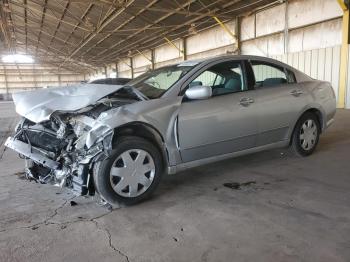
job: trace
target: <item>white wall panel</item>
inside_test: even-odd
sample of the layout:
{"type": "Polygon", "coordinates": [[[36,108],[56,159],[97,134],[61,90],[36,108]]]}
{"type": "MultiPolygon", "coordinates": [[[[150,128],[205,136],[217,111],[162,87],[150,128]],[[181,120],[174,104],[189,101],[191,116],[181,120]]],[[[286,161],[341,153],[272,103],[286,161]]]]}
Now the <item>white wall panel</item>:
{"type": "MultiPolygon", "coordinates": [[[[336,20],[334,20],[307,27],[302,29],[303,33],[303,41],[302,39],[303,46],[303,50],[311,50],[319,48],[324,48],[332,46],[341,44],[342,36],[341,30],[342,22],[341,18],[336,20]]],[[[300,51],[302,50],[297,50],[300,51]]]]}
{"type": "Polygon", "coordinates": [[[257,37],[262,36],[281,31],[284,29],[285,25],[285,4],[282,4],[268,9],[263,11],[256,14],[256,35],[257,37]]]}
{"type": "MultiPolygon", "coordinates": [[[[189,55],[205,51],[232,44],[232,45],[236,42],[224,29],[219,26],[214,27],[204,31],[202,31],[195,35],[187,38],[187,54],[189,55]]],[[[236,31],[235,30],[235,22],[230,22],[225,24],[228,29],[232,32],[236,31]]]]}
{"type": "Polygon", "coordinates": [[[155,68],[159,68],[163,66],[175,64],[180,62],[184,60],[182,59],[184,58],[180,57],[178,58],[177,58],[165,61],[159,62],[155,64],[155,68]]]}
{"type": "Polygon", "coordinates": [[[338,46],[334,48],[333,49],[332,68],[332,80],[331,82],[335,92],[337,99],[338,97],[339,84],[340,66],[341,48],[342,47],[338,46]]]}
{"type": "MultiPolygon", "coordinates": [[[[330,82],[335,92],[337,99],[338,97],[339,84],[340,70],[340,54],[341,46],[336,46],[331,48],[310,50],[302,52],[285,54],[286,55],[271,56],[275,59],[283,62],[295,68],[316,79],[330,82]]],[[[348,85],[348,91],[350,88],[350,86],[348,85]]],[[[350,51],[349,54],[350,57],[350,51]]],[[[349,69],[350,72],[350,66],[349,69]]]]}
{"type": "Polygon", "coordinates": [[[332,66],[333,52],[333,48],[326,48],[325,51],[325,64],[324,77],[325,81],[331,82],[332,80],[332,66]]]}
{"type": "Polygon", "coordinates": [[[299,52],[298,55],[299,58],[298,65],[297,69],[303,72],[305,72],[305,52],[299,52]]]}
{"type": "Polygon", "coordinates": [[[326,49],[319,49],[318,52],[317,70],[317,76],[316,78],[320,80],[325,80],[325,54],[326,49]]]}
{"type": "Polygon", "coordinates": [[[232,52],[235,51],[235,47],[232,45],[229,46],[221,47],[213,49],[208,51],[197,53],[190,55],[189,54],[187,58],[190,60],[195,59],[201,59],[215,56],[227,54],[232,52]]]}
{"type": "Polygon", "coordinates": [[[242,43],[241,48],[242,55],[243,54],[255,55],[264,56],[268,56],[268,40],[265,38],[260,38],[258,39],[250,40],[242,43]]]}
{"type": "MultiPolygon", "coordinates": [[[[155,63],[157,63],[175,59],[177,58],[181,58],[182,56],[182,54],[178,49],[171,45],[167,43],[155,49],[155,63]]],[[[173,43],[181,50],[183,50],[183,44],[181,40],[173,41],[173,43]]]]}
{"type": "Polygon", "coordinates": [[[284,38],[283,34],[280,33],[280,34],[273,35],[265,38],[267,42],[268,49],[267,50],[267,55],[269,56],[273,55],[282,54],[284,53],[284,38]]]}
{"type": "Polygon", "coordinates": [[[130,78],[132,77],[131,70],[128,70],[124,71],[118,72],[118,77],[125,78],[130,78]]]}
{"type": "Polygon", "coordinates": [[[315,79],[317,79],[318,73],[318,66],[317,68],[318,60],[318,50],[312,50],[311,53],[311,71],[310,76],[315,79]]]}
{"type": "Polygon", "coordinates": [[[241,21],[241,25],[240,30],[241,40],[246,40],[255,38],[255,15],[251,15],[249,16],[243,17],[241,21]]]}
{"type": "Polygon", "coordinates": [[[298,52],[304,50],[303,48],[304,30],[305,29],[296,29],[298,30],[293,30],[289,32],[288,37],[288,51],[291,52],[298,52]]]}
{"type": "Polygon", "coordinates": [[[289,17],[288,24],[290,28],[300,27],[304,25],[311,24],[327,20],[333,18],[337,17],[342,16],[342,11],[339,5],[336,0],[290,0],[289,2],[288,11],[289,9],[288,16],[289,17]]]}
{"type": "Polygon", "coordinates": [[[123,58],[125,59],[120,59],[122,60],[118,62],[118,73],[121,72],[130,70],[130,59],[128,58],[123,58]]]}
{"type": "Polygon", "coordinates": [[[151,65],[151,51],[143,51],[142,54],[137,55],[133,57],[133,64],[134,68],[138,68],[151,65]]]}

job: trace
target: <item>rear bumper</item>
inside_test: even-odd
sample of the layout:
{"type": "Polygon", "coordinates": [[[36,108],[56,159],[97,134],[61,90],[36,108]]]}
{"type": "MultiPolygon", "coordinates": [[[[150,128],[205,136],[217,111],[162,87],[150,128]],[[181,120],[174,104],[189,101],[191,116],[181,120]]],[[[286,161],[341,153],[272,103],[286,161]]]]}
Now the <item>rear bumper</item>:
{"type": "Polygon", "coordinates": [[[326,127],[326,128],[330,127],[334,122],[334,118],[330,119],[328,122],[327,120],[326,127]]]}
{"type": "Polygon", "coordinates": [[[22,155],[33,160],[34,161],[41,164],[46,167],[53,169],[59,169],[60,163],[53,160],[49,158],[40,150],[28,144],[10,137],[5,141],[5,146],[12,149],[22,155]]]}

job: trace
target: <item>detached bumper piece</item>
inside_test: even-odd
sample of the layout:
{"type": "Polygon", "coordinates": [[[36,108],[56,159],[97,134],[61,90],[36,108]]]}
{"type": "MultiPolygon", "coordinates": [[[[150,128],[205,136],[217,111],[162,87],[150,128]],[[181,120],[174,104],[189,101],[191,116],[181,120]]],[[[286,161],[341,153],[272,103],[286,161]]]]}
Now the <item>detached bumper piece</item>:
{"type": "Polygon", "coordinates": [[[72,176],[72,189],[74,194],[79,196],[82,195],[87,195],[88,193],[93,196],[94,192],[93,188],[91,188],[90,183],[91,185],[90,178],[89,169],[88,165],[80,165],[78,169],[78,174],[72,176]]]}
{"type": "Polygon", "coordinates": [[[50,159],[43,154],[42,150],[40,150],[28,144],[10,137],[5,141],[5,146],[12,149],[22,155],[33,160],[34,161],[41,164],[42,165],[51,169],[59,169],[60,165],[60,163],[50,159]]]}

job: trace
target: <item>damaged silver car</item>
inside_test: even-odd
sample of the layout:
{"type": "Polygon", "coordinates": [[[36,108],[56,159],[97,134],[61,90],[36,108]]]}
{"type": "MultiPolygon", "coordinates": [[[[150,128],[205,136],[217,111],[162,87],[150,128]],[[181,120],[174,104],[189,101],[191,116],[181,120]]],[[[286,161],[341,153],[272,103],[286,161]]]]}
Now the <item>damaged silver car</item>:
{"type": "Polygon", "coordinates": [[[224,56],[204,60],[188,61],[147,72],[123,86],[90,84],[38,90],[13,94],[16,110],[23,118],[18,125],[14,136],[7,139],[6,146],[16,151],[25,159],[27,176],[42,183],[49,183],[69,187],[78,195],[97,194],[111,204],[133,204],[149,197],[156,188],[163,174],[174,174],[185,169],[232,157],[273,148],[290,146],[299,156],[308,156],[315,150],[320,135],[333,121],[336,109],[336,99],[330,83],[314,80],[288,65],[271,59],[251,56],[224,56]]]}

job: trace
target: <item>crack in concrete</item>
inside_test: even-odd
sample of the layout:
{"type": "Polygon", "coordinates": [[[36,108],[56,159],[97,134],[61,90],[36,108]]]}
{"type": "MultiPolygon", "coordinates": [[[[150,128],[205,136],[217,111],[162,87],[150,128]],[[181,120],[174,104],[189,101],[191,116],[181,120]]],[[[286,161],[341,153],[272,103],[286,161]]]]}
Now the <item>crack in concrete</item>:
{"type": "Polygon", "coordinates": [[[59,224],[61,223],[50,222],[50,220],[54,218],[58,213],[58,210],[62,209],[68,202],[69,201],[75,198],[77,196],[75,196],[68,199],[65,199],[65,201],[55,209],[54,210],[52,214],[47,217],[41,222],[27,226],[24,226],[7,229],[0,230],[0,232],[5,232],[13,230],[24,229],[34,229],[32,228],[38,229],[40,226],[45,225],[59,224]]]}
{"type": "Polygon", "coordinates": [[[113,212],[115,210],[110,210],[109,212],[101,214],[101,215],[88,219],[81,219],[59,223],[49,221],[52,219],[57,215],[59,210],[63,208],[69,201],[75,198],[75,195],[74,197],[67,199],[59,206],[54,210],[52,214],[47,217],[44,221],[34,224],[27,226],[18,227],[9,229],[0,230],[0,232],[7,232],[12,230],[27,229],[33,229],[31,230],[37,229],[44,225],[46,226],[51,225],[61,226],[62,229],[65,226],[80,222],[90,222],[94,224],[98,230],[105,232],[106,235],[108,239],[108,243],[110,248],[115,252],[119,254],[125,258],[126,262],[130,262],[129,257],[124,253],[115,247],[112,242],[112,236],[110,232],[107,228],[100,226],[100,225],[97,220],[113,212]]]}
{"type": "Polygon", "coordinates": [[[108,212],[89,219],[81,219],[69,221],[64,222],[60,223],[49,221],[51,220],[57,215],[59,210],[63,208],[67,203],[76,197],[77,196],[75,196],[65,200],[64,202],[55,209],[54,210],[52,214],[47,217],[41,222],[27,226],[17,227],[8,229],[0,230],[0,232],[7,232],[13,230],[26,229],[30,229],[35,230],[39,228],[44,225],[46,226],[51,225],[61,226],[61,229],[65,228],[68,224],[69,225],[80,222],[90,222],[94,224],[98,230],[105,232],[105,233],[107,237],[109,246],[112,250],[125,258],[126,262],[130,262],[129,257],[124,253],[115,247],[112,242],[112,236],[110,232],[107,228],[100,226],[100,225],[97,220],[113,212],[115,210],[109,210],[108,212]]]}
{"type": "Polygon", "coordinates": [[[100,230],[105,232],[108,239],[108,243],[111,249],[112,249],[117,253],[124,257],[125,258],[127,262],[130,262],[129,257],[124,253],[115,247],[112,242],[112,236],[110,232],[107,228],[103,227],[99,226],[101,225],[95,220],[99,218],[93,218],[89,220],[95,224],[96,228],[100,230]]]}

